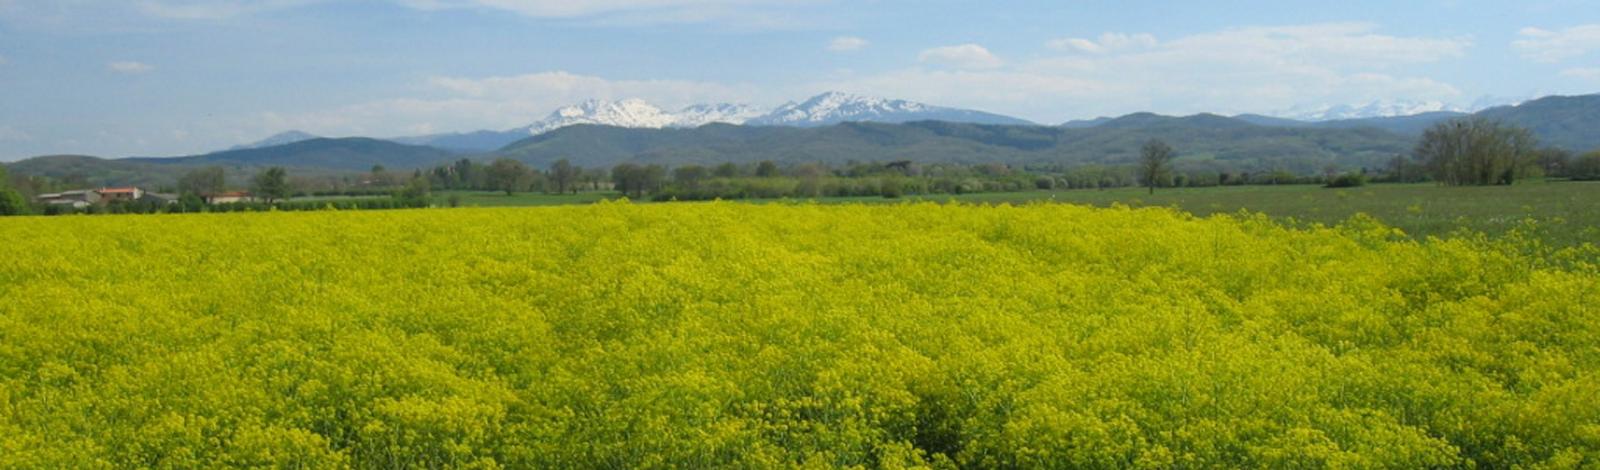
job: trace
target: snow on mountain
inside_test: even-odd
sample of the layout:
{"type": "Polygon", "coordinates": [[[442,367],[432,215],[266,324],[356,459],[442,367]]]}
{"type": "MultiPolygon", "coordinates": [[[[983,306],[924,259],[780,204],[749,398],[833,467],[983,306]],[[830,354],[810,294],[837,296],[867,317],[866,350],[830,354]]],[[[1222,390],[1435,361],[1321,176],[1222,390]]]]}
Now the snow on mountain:
{"type": "Polygon", "coordinates": [[[1275,116],[1310,122],[1402,116],[1408,116],[1441,111],[1470,112],[1470,109],[1435,101],[1399,101],[1379,100],[1360,105],[1330,105],[1297,107],[1284,112],[1275,113],[1275,116]]]}
{"type": "Polygon", "coordinates": [[[1016,118],[978,111],[929,105],[915,102],[862,96],[838,92],[827,92],[808,99],[800,103],[787,103],[765,116],[750,120],[746,124],[808,127],[830,125],[845,122],[871,122],[900,123],[918,121],[939,121],[984,124],[1031,125],[1035,123],[1016,118]]]}
{"type": "Polygon", "coordinates": [[[827,92],[798,103],[790,102],[770,112],[743,104],[706,104],[690,106],[671,113],[639,99],[612,101],[591,100],[579,105],[560,108],[546,118],[527,127],[526,133],[536,135],[575,124],[591,124],[638,128],[679,128],[696,127],[711,123],[782,126],[824,126],[843,122],[866,121],[897,123],[924,120],[935,120],[992,124],[1032,124],[1023,120],[983,112],[933,106],[915,102],[861,96],[837,92],[827,92]]]}
{"type": "Polygon", "coordinates": [[[711,104],[709,105],[696,105],[685,108],[676,113],[677,121],[672,127],[695,127],[712,123],[742,124],[762,115],[765,114],[765,110],[742,104],[711,104]]]}
{"type": "Polygon", "coordinates": [[[796,126],[823,125],[847,121],[876,121],[895,114],[927,112],[935,107],[913,102],[861,96],[838,92],[828,92],[813,97],[801,103],[787,103],[765,116],[749,123],[757,125],[792,125],[796,126]]]}
{"type": "Polygon", "coordinates": [[[639,99],[626,99],[618,101],[589,100],[579,105],[563,107],[553,112],[546,118],[527,127],[527,133],[535,135],[576,124],[591,124],[635,128],[696,127],[714,122],[741,124],[762,113],[759,109],[740,104],[722,104],[694,105],[675,112],[669,112],[639,99]]]}
{"type": "Polygon", "coordinates": [[[528,134],[539,134],[571,125],[584,124],[591,124],[639,128],[660,128],[672,126],[678,121],[676,116],[639,99],[628,99],[619,101],[589,100],[579,105],[562,107],[553,112],[546,118],[528,127],[528,134]]]}

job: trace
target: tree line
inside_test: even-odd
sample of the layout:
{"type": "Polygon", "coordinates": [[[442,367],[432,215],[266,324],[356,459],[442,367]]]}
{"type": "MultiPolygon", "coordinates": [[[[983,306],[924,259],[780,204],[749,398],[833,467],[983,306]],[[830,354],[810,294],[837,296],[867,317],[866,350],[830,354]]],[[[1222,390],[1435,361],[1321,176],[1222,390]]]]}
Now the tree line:
{"type": "MultiPolygon", "coordinates": [[[[192,212],[222,210],[426,207],[432,190],[460,190],[560,194],[588,191],[614,191],[633,199],[659,201],[762,198],[887,197],[1062,189],[1104,189],[1140,186],[1153,193],[1157,188],[1293,184],[1320,184],[1332,187],[1360,186],[1368,182],[1436,182],[1446,185],[1503,185],[1534,176],[1600,181],[1600,149],[1579,156],[1562,149],[1541,147],[1529,130],[1478,117],[1441,122],[1424,131],[1411,155],[1397,155],[1384,167],[1344,171],[1331,165],[1320,175],[1298,174],[1281,169],[1255,172],[1179,168],[1181,151],[1158,139],[1144,142],[1133,164],[1100,163],[1057,167],[1046,165],[1015,167],[999,163],[974,164],[920,163],[908,160],[830,165],[817,163],[783,165],[770,161],[675,166],[632,163],[586,168],[563,158],[542,169],[507,157],[485,162],[465,158],[428,169],[392,173],[380,165],[365,174],[326,178],[293,178],[284,167],[272,167],[255,174],[248,183],[250,201],[213,205],[208,198],[231,189],[223,167],[209,167],[187,172],[177,180],[177,201],[132,201],[93,206],[82,211],[100,213],[192,212]],[[320,202],[292,201],[296,198],[338,196],[361,197],[320,202]]],[[[65,186],[41,177],[9,178],[0,167],[0,215],[72,213],[78,209],[33,203],[30,197],[65,186]]]]}

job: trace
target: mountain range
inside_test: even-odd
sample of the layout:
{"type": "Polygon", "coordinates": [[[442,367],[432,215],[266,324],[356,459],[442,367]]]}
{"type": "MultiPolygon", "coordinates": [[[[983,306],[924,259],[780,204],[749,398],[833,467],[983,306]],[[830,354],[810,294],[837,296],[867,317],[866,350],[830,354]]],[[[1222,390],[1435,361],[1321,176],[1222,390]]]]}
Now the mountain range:
{"type": "MultiPolygon", "coordinates": [[[[735,105],[690,107],[668,113],[641,101],[590,102],[558,110],[542,121],[519,129],[399,139],[322,138],[303,133],[283,133],[264,142],[209,154],[169,158],[133,158],[110,160],[79,156],[38,157],[8,165],[15,175],[81,176],[100,185],[173,180],[180,169],[219,164],[239,173],[266,166],[287,166],[300,173],[359,172],[378,164],[396,170],[423,167],[459,158],[513,158],[541,168],[562,157],[584,166],[607,166],[626,161],[667,164],[773,161],[788,162],[841,162],[907,159],[923,162],[1002,163],[1028,165],[1120,164],[1131,160],[1143,140],[1162,138],[1181,151],[1181,165],[1236,171],[1286,170],[1315,173],[1330,165],[1346,168],[1372,167],[1410,151],[1421,131],[1438,122],[1469,115],[1446,110],[1413,115],[1313,121],[1258,115],[1225,116],[1210,114],[1179,116],[1140,113],[1044,126],[986,113],[912,103],[829,93],[763,113],[735,105]]],[[[1514,105],[1489,108],[1473,114],[1530,129],[1542,144],[1580,152],[1600,148],[1600,99],[1600,95],[1551,96],[1514,105]]]]}
{"type": "Polygon", "coordinates": [[[1300,107],[1274,114],[1278,117],[1299,121],[1316,122],[1395,117],[1444,112],[1465,114],[1473,110],[1435,101],[1378,100],[1362,104],[1354,105],[1347,104],[1300,107]]]}
{"type": "Polygon", "coordinates": [[[862,96],[839,92],[826,92],[799,102],[790,102],[773,109],[763,109],[749,105],[724,103],[692,105],[675,111],[666,110],[640,99],[613,101],[593,100],[557,109],[543,119],[523,127],[501,131],[481,131],[465,134],[444,134],[390,139],[400,143],[430,146],[460,152],[482,152],[494,150],[521,139],[570,126],[585,124],[644,129],[691,128],[716,123],[756,126],[816,127],[848,122],[873,122],[900,123],[927,120],[992,124],[1030,125],[1034,123],[1021,119],[978,111],[930,105],[911,101],[862,96]]]}

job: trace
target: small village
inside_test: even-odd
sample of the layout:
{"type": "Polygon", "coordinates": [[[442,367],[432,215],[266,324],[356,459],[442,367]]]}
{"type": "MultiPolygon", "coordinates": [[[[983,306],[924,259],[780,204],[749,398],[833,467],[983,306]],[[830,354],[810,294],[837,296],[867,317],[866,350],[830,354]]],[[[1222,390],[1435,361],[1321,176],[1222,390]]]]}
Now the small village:
{"type": "MultiPolygon", "coordinates": [[[[160,205],[175,204],[179,201],[180,195],[173,193],[161,193],[148,191],[138,187],[104,187],[97,189],[80,189],[51,193],[40,194],[36,196],[37,203],[59,210],[86,210],[96,206],[106,206],[114,204],[140,203],[160,205]]],[[[201,196],[206,204],[218,204],[255,202],[249,191],[230,191],[201,196]]]]}

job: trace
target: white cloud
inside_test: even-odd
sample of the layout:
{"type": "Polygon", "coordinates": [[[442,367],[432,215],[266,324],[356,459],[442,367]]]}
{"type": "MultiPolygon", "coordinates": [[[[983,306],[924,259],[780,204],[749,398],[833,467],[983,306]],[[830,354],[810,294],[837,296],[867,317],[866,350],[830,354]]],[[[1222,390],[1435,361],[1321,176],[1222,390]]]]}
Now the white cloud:
{"type": "Polygon", "coordinates": [[[1159,41],[1153,36],[1149,34],[1104,33],[1097,40],[1081,38],[1065,38],[1048,41],[1047,46],[1053,49],[1094,54],[1100,54],[1112,52],[1120,52],[1133,49],[1144,49],[1155,47],[1159,41]]]}
{"type": "MultiPolygon", "coordinates": [[[[793,29],[816,23],[818,15],[802,16],[806,8],[831,3],[836,0],[366,0],[370,3],[382,2],[422,11],[469,9],[507,13],[534,18],[583,19],[618,25],[675,23],[716,23],[743,29],[793,29]]],[[[147,19],[187,21],[200,20],[221,20],[284,9],[327,3],[355,3],[355,0],[137,0],[117,1],[95,0],[0,0],[0,20],[35,27],[99,30],[113,27],[125,28],[147,19]]]]}
{"type": "Polygon", "coordinates": [[[28,133],[10,126],[0,125],[0,142],[24,142],[32,140],[32,138],[28,133]]]}
{"type": "Polygon", "coordinates": [[[993,111],[1045,122],[1149,110],[1168,113],[1215,112],[1268,112],[1307,104],[1368,102],[1389,99],[1452,102],[1461,99],[1463,92],[1447,82],[1405,73],[1409,65],[1461,57],[1471,42],[1460,38],[1399,37],[1377,34],[1371,25],[1335,24],[1233,29],[1157,41],[1147,35],[1110,33],[1093,40],[1100,53],[1082,51],[1008,64],[980,46],[971,44],[925,50],[918,58],[928,64],[863,75],[847,72],[806,82],[768,86],[687,80],[622,80],[558,71],[500,77],[436,77],[427,81],[430,98],[396,98],[312,112],[262,114],[250,124],[262,134],[296,128],[322,135],[405,135],[430,132],[514,128],[538,120],[557,107],[592,99],[642,98],[669,109],[702,102],[777,102],[817,90],[831,89],[993,111]]]}
{"type": "Polygon", "coordinates": [[[397,3],[414,9],[433,10],[470,8],[505,11],[535,18],[602,18],[618,24],[681,23],[699,23],[720,22],[744,28],[773,29],[792,27],[802,21],[785,13],[787,9],[828,2],[827,0],[555,0],[391,0],[397,3]]]}
{"type": "Polygon", "coordinates": [[[859,50],[869,45],[868,41],[859,37],[847,36],[841,36],[832,39],[827,48],[830,51],[842,52],[859,50]]]}
{"type": "Polygon", "coordinates": [[[1375,25],[1364,23],[1328,23],[1312,25],[1240,28],[1179,38],[1164,45],[1164,49],[1203,54],[1207,57],[1278,60],[1309,64],[1372,66],[1405,65],[1430,62],[1464,56],[1472,41],[1466,38],[1399,37],[1373,33],[1375,25]]]}
{"type": "Polygon", "coordinates": [[[974,108],[1015,115],[1042,122],[1144,111],[1175,113],[1212,112],[1268,112],[1307,104],[1372,102],[1378,100],[1459,101],[1463,92],[1451,84],[1407,72],[1415,65],[1462,57],[1472,42],[1466,38],[1404,37],[1378,34],[1374,25],[1347,23],[1305,25],[1231,29],[1190,35],[1162,41],[1145,34],[1109,33],[1094,39],[1069,38],[1048,44],[1065,54],[1011,63],[953,70],[907,68],[880,74],[829,79],[819,86],[854,92],[895,96],[938,104],[974,108]]]}
{"type": "Polygon", "coordinates": [[[1536,61],[1553,63],[1582,56],[1592,51],[1600,50],[1600,23],[1576,26],[1556,31],[1531,27],[1522,29],[1519,34],[1522,38],[1512,42],[1512,46],[1525,58],[1536,61]]]}
{"type": "Polygon", "coordinates": [[[153,71],[155,67],[147,64],[135,61],[115,61],[107,64],[107,69],[115,72],[127,74],[141,74],[153,71]]]}
{"type": "Polygon", "coordinates": [[[442,96],[430,99],[396,98],[303,113],[263,113],[250,126],[258,127],[262,133],[298,129],[321,135],[349,135],[392,136],[434,133],[439,131],[500,130],[524,126],[544,117],[556,108],[590,99],[614,100],[640,98],[665,108],[674,108],[706,102],[747,101],[758,94],[757,87],[685,80],[620,80],[557,71],[513,76],[477,78],[439,77],[429,79],[428,86],[442,96]]]}
{"type": "Polygon", "coordinates": [[[922,51],[918,56],[919,62],[930,63],[965,69],[984,69],[1000,67],[1005,62],[985,48],[976,44],[957,45],[933,48],[922,51]]]}
{"type": "Polygon", "coordinates": [[[587,99],[611,99],[642,98],[663,106],[676,107],[710,100],[721,101],[749,95],[755,88],[747,86],[734,86],[711,82],[680,80],[615,80],[560,71],[513,76],[480,78],[438,77],[429,80],[432,85],[461,97],[530,102],[544,102],[549,109],[587,99]]]}
{"type": "Polygon", "coordinates": [[[1561,76],[1600,81],[1600,67],[1579,67],[1567,69],[1561,72],[1561,76]]]}
{"type": "Polygon", "coordinates": [[[211,20],[228,18],[252,13],[300,6],[319,2],[324,0],[140,0],[135,4],[140,11],[147,15],[160,18],[188,20],[211,20]]]}

